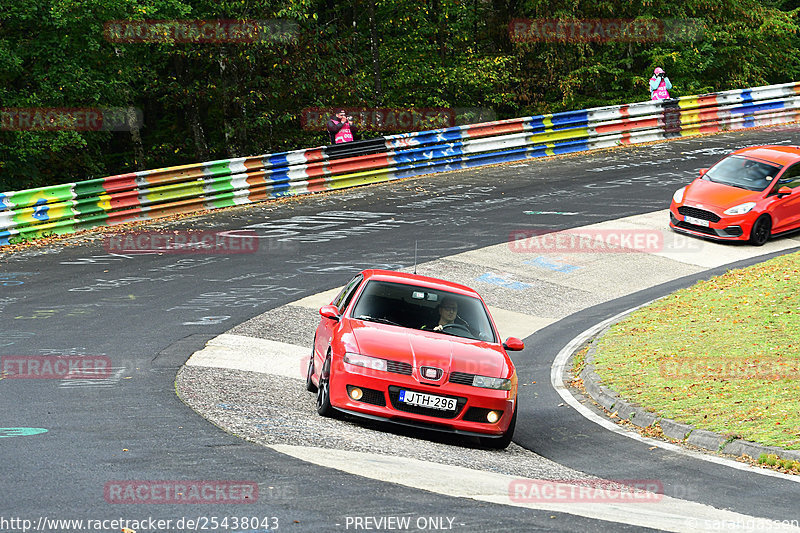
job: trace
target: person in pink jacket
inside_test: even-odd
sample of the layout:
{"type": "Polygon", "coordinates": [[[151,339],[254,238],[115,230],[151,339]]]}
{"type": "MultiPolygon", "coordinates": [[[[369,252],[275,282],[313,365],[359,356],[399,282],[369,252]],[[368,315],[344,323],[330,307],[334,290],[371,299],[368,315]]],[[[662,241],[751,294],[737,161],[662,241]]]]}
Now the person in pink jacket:
{"type": "Polygon", "coordinates": [[[654,69],[654,74],[649,81],[649,86],[651,93],[651,100],[656,100],[669,99],[670,97],[668,90],[672,88],[672,84],[663,69],[659,67],[654,69]]]}
{"type": "Polygon", "coordinates": [[[327,129],[329,134],[330,144],[337,144],[345,142],[350,142],[354,140],[355,130],[351,123],[352,117],[347,116],[344,110],[341,110],[329,119],[327,125],[327,129]]]}

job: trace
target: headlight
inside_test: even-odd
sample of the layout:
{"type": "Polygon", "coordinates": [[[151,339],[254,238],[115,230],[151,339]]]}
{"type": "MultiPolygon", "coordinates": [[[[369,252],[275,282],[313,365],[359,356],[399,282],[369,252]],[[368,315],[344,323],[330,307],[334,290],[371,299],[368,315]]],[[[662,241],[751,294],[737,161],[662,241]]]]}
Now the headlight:
{"type": "Polygon", "coordinates": [[[387,365],[386,360],[353,353],[345,353],[344,362],[350,364],[367,368],[374,370],[386,371],[387,365]]]}
{"type": "Polygon", "coordinates": [[[752,209],[757,204],[754,202],[747,202],[728,209],[724,211],[724,214],[729,215],[740,215],[745,214],[752,210],[752,209]]]}
{"type": "Polygon", "coordinates": [[[510,379],[496,378],[476,375],[474,376],[472,386],[498,390],[511,390],[512,384],[512,380],[510,379]]]}
{"type": "Polygon", "coordinates": [[[673,200],[676,204],[682,202],[684,193],[686,187],[679,188],[681,189],[676,190],[674,194],[673,195],[673,200]]]}

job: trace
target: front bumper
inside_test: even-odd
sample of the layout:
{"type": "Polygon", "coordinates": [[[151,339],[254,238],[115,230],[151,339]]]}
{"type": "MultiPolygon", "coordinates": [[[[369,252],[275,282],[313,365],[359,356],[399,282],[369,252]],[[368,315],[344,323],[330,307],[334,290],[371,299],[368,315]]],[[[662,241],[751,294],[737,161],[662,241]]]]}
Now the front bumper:
{"type": "Polygon", "coordinates": [[[717,222],[709,222],[709,226],[702,226],[686,222],[683,216],[670,209],[670,228],[677,232],[716,240],[727,241],[745,241],[749,239],[752,222],[748,217],[741,216],[737,217],[723,217],[717,222]]]}
{"type": "Polygon", "coordinates": [[[515,407],[516,391],[493,390],[447,382],[447,376],[439,387],[421,383],[410,376],[386,372],[371,371],[351,365],[340,363],[331,375],[330,387],[331,403],[338,410],[369,418],[383,420],[404,425],[454,433],[487,437],[500,436],[508,429],[515,407]],[[413,391],[456,399],[457,406],[455,412],[408,405],[399,401],[399,390],[413,391]],[[495,423],[488,422],[487,415],[491,411],[503,413],[495,423]],[[359,400],[354,400],[349,394],[355,386],[364,394],[359,400]]]}

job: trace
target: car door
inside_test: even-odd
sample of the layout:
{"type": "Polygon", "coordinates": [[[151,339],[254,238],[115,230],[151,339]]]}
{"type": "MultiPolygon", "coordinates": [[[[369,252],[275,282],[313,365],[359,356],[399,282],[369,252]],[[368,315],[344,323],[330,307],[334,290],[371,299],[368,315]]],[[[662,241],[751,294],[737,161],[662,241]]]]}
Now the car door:
{"type": "MultiPolygon", "coordinates": [[[[328,348],[331,344],[331,340],[335,333],[335,330],[341,325],[341,320],[337,321],[329,318],[322,317],[316,331],[314,343],[314,360],[315,369],[319,369],[324,361],[328,348]]],[[[347,283],[336,297],[331,303],[336,306],[340,314],[342,314],[363,280],[363,274],[358,274],[347,283]]]]}
{"type": "Polygon", "coordinates": [[[772,197],[772,202],[769,208],[773,222],[773,233],[781,232],[796,228],[800,226],[800,162],[786,169],[773,186],[770,192],[770,197],[772,197]],[[780,188],[787,187],[793,190],[791,194],[782,198],[778,198],[777,193],[780,188]]]}

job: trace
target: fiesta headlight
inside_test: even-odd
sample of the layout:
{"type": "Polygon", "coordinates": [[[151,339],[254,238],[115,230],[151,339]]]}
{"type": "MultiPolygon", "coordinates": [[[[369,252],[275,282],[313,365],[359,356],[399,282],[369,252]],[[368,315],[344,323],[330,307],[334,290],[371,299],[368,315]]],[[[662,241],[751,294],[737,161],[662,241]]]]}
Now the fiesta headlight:
{"type": "Polygon", "coordinates": [[[472,386],[498,390],[511,390],[513,380],[509,379],[488,377],[486,376],[474,375],[472,386]]]}
{"type": "Polygon", "coordinates": [[[724,215],[739,215],[746,214],[754,208],[756,204],[755,202],[745,202],[747,203],[740,204],[724,211],[724,215]]]}
{"type": "Polygon", "coordinates": [[[387,362],[383,359],[347,352],[344,357],[344,362],[350,364],[367,368],[374,370],[386,371],[387,367],[387,362]]]}
{"type": "Polygon", "coordinates": [[[684,194],[686,188],[685,186],[675,191],[673,195],[673,200],[676,204],[682,202],[684,194]]]}

